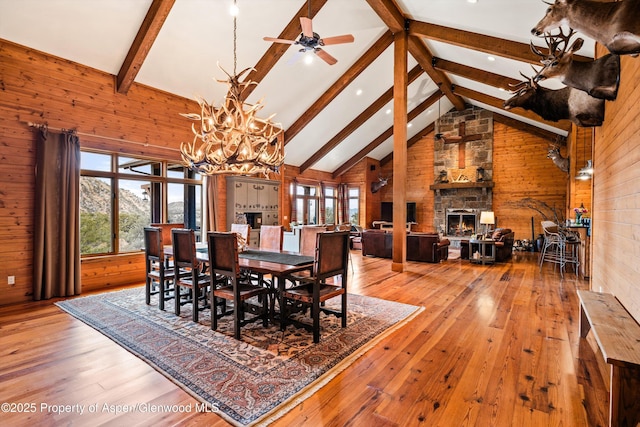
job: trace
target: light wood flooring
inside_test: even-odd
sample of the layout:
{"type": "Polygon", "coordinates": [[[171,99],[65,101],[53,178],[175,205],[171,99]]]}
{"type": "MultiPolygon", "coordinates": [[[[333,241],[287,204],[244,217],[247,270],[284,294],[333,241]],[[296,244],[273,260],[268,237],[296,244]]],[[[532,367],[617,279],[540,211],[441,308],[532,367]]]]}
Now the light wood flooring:
{"type": "MultiPolygon", "coordinates": [[[[516,253],[510,262],[488,266],[472,265],[468,261],[451,260],[438,264],[408,262],[405,273],[391,272],[389,260],[362,256],[354,250],[349,278],[350,292],[424,306],[425,311],[356,361],[321,390],[272,424],[276,426],[573,426],[606,425],[607,395],[590,346],[578,336],[578,303],[575,289],[588,289],[588,282],[566,273],[564,279],[548,265],[540,273],[535,253],[516,253]]],[[[192,425],[223,426],[228,424],[215,414],[190,412],[114,413],[120,405],[147,403],[162,405],[195,405],[196,400],[155,370],[90,327],[68,315],[48,301],[0,307],[0,402],[9,402],[18,413],[2,411],[0,421],[4,425],[192,425]],[[53,412],[59,410],[71,411],[76,408],[45,405],[71,405],[97,403],[97,413],[53,412]]]]}

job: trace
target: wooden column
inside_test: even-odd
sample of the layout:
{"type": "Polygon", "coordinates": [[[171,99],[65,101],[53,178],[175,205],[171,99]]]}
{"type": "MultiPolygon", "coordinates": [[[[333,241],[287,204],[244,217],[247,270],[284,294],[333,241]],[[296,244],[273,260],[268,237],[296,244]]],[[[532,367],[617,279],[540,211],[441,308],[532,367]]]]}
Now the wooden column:
{"type": "Polygon", "coordinates": [[[406,260],[406,192],[407,170],[407,99],[408,69],[407,63],[408,53],[408,35],[406,31],[399,31],[394,36],[394,99],[393,150],[393,240],[392,271],[402,272],[405,268],[406,260]]]}

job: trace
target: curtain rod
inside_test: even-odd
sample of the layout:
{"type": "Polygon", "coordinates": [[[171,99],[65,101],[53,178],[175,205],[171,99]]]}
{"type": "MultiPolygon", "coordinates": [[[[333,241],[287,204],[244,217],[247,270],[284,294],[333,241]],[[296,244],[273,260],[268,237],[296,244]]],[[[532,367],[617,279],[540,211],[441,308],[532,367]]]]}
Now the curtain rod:
{"type": "MultiPolygon", "coordinates": [[[[89,133],[74,131],[78,136],[85,136],[92,137],[100,139],[108,140],[120,142],[124,142],[148,147],[150,143],[128,140],[128,139],[112,137],[89,133]]],[[[46,128],[47,129],[60,132],[60,131],[73,130],[71,129],[67,129],[52,127],[45,124],[40,124],[32,122],[27,122],[28,126],[40,129],[46,128]]],[[[162,147],[163,149],[173,151],[180,151],[174,148],[162,147]]]]}

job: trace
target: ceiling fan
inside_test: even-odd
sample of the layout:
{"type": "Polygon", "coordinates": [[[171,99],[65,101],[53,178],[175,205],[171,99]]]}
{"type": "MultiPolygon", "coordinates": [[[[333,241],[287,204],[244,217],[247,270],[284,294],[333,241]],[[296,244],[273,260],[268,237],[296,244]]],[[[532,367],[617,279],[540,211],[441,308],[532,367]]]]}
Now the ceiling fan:
{"type": "Polygon", "coordinates": [[[300,52],[312,51],[323,60],[330,65],[337,63],[337,59],[332,56],[322,49],[323,46],[354,42],[354,36],[350,34],[325,38],[321,38],[317,33],[313,32],[311,19],[306,17],[300,17],[302,32],[298,40],[291,40],[268,37],[262,38],[266,41],[289,44],[301,46],[300,52]]]}

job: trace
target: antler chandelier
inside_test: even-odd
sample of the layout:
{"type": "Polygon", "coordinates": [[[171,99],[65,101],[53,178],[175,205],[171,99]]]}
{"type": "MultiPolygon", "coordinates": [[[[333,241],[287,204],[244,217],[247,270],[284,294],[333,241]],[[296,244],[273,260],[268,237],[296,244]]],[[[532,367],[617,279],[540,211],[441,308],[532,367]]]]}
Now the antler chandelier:
{"type": "Polygon", "coordinates": [[[229,87],[227,94],[221,106],[217,108],[200,97],[197,100],[201,108],[200,114],[190,113],[180,115],[200,123],[198,127],[193,122],[192,127],[194,138],[192,143],[181,143],[181,153],[184,164],[191,169],[205,175],[226,174],[234,174],[253,175],[261,173],[267,176],[270,171],[277,173],[284,160],[281,137],[282,129],[280,125],[272,122],[273,114],[265,119],[258,118],[256,114],[263,108],[262,99],[253,105],[243,102],[243,92],[251,85],[256,83],[252,81],[240,82],[240,78],[253,68],[248,68],[237,74],[236,70],[237,60],[236,50],[237,44],[237,32],[236,17],[234,14],[234,75],[232,76],[218,65],[221,70],[228,76],[228,80],[216,80],[221,83],[227,83],[229,87]]]}

